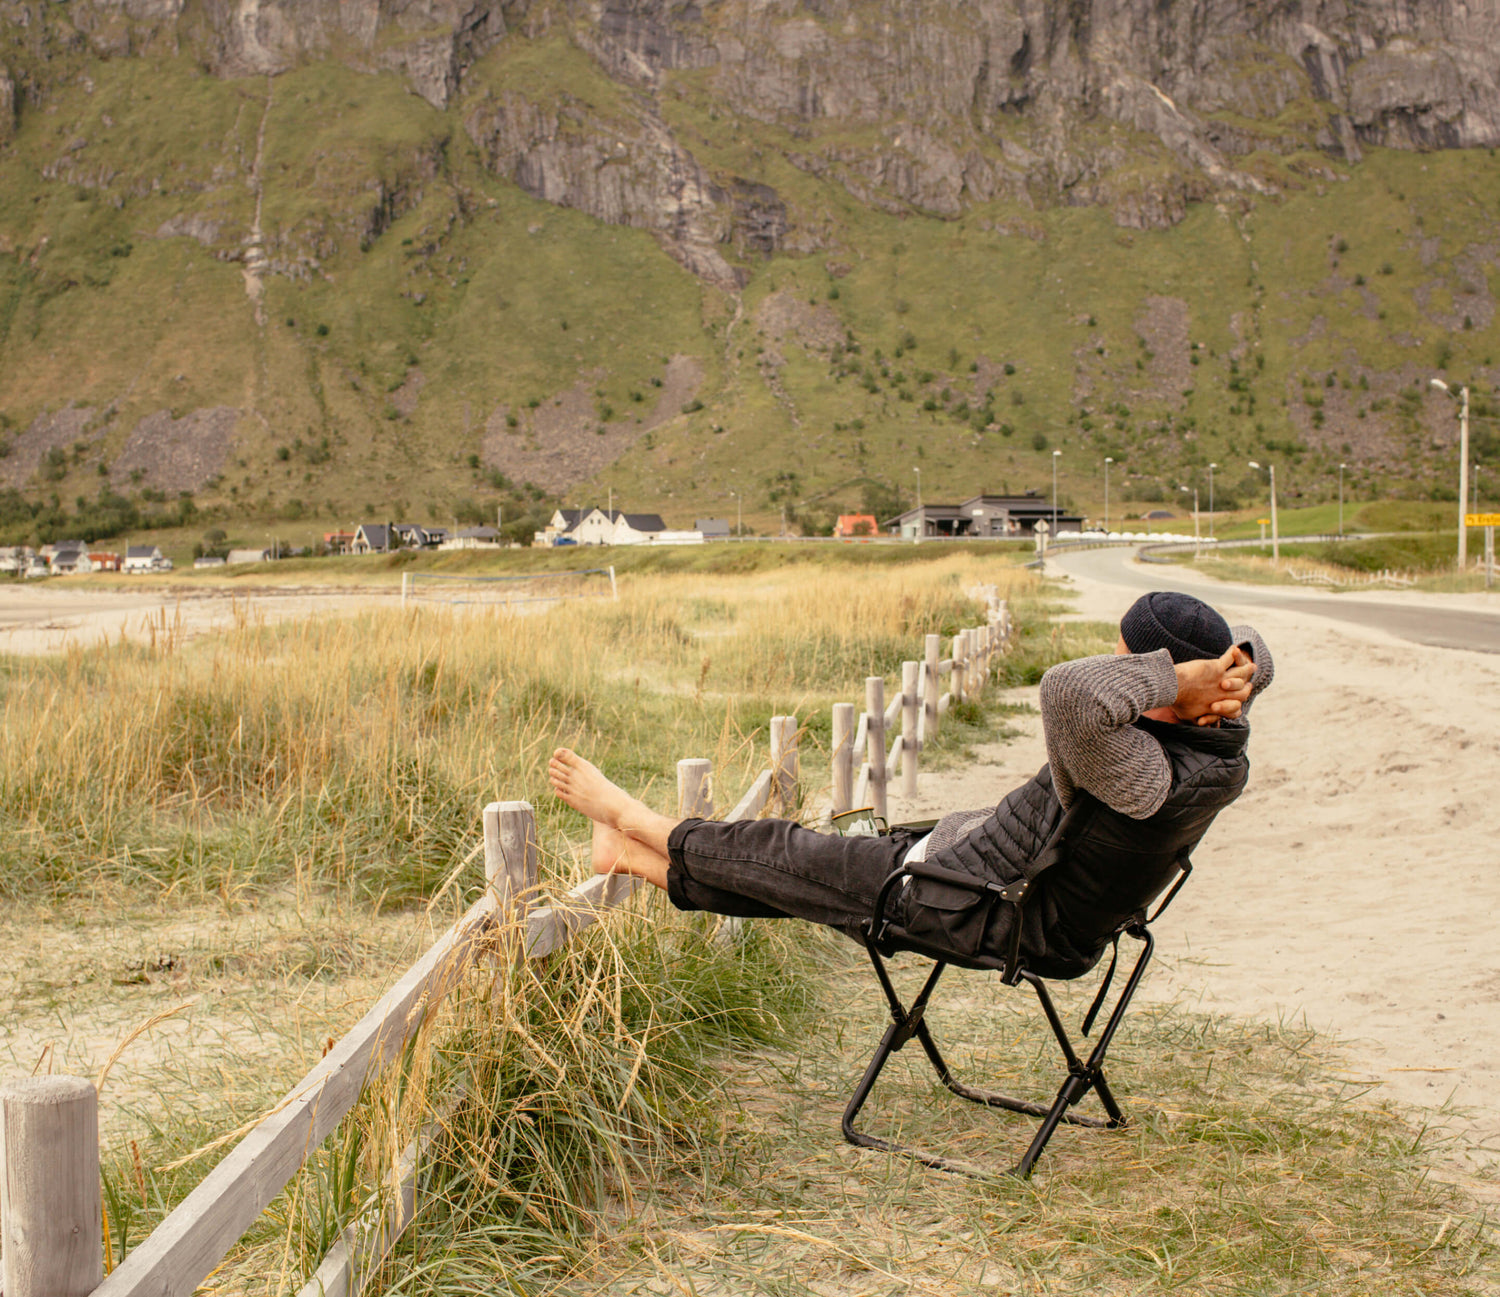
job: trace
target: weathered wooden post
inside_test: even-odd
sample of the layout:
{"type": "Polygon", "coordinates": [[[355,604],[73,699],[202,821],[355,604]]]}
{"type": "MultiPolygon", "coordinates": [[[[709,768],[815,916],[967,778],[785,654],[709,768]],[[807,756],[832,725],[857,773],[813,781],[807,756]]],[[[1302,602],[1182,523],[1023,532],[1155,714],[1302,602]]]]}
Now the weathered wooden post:
{"type": "Polygon", "coordinates": [[[497,898],[503,922],[523,922],[539,884],[539,865],[534,810],[530,803],[523,801],[489,803],[483,810],[483,821],[486,882],[497,898]]]}
{"type": "Polygon", "coordinates": [[[689,758],[677,761],[678,799],[678,813],[681,818],[712,818],[714,811],[712,784],[712,761],[700,758],[689,758]]]}
{"type": "Polygon", "coordinates": [[[922,665],[914,660],[902,664],[902,791],[904,796],[910,797],[916,795],[920,756],[918,684],[922,665]]]}
{"type": "Polygon", "coordinates": [[[952,666],[949,689],[950,706],[964,699],[964,686],[965,664],[964,660],[965,636],[960,632],[953,637],[951,654],[952,666]]]}
{"type": "Polygon", "coordinates": [[[887,772],[885,738],[885,697],[883,677],[871,676],[866,679],[867,757],[870,768],[870,788],[871,802],[875,816],[881,819],[887,818],[887,772]]]}
{"type": "Polygon", "coordinates": [[[939,697],[940,691],[939,668],[941,637],[936,634],[927,634],[924,641],[924,655],[923,704],[924,710],[923,739],[937,737],[940,721],[939,697]]]}
{"type": "Polygon", "coordinates": [[[832,707],[831,812],[835,815],[852,809],[855,724],[855,706],[849,703],[836,703],[832,707]]]}
{"type": "Polygon", "coordinates": [[[6,1297],[84,1297],[103,1281],[101,1190],[98,1147],[97,1095],[92,1082],[74,1077],[50,1076],[15,1080],[0,1090],[0,1245],[3,1249],[3,1291],[6,1297]]]}
{"type": "Polygon", "coordinates": [[[774,794],[781,816],[792,816],[796,810],[799,798],[798,722],[795,716],[772,716],[770,724],[770,754],[774,794]]]}

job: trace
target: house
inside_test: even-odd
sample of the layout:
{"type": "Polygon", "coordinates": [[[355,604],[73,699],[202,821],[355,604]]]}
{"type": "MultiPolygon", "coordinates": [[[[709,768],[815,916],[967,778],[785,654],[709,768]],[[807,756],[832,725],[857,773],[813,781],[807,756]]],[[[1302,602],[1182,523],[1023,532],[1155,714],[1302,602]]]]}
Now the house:
{"type": "Polygon", "coordinates": [[[425,548],[436,546],[447,533],[446,529],[388,522],[362,524],[356,529],[346,551],[355,554],[382,553],[400,549],[425,548]]]}
{"type": "Polygon", "coordinates": [[[610,543],[613,525],[606,513],[596,507],[584,509],[557,509],[543,532],[540,543],[547,545],[572,544],[586,545],[610,543]]]}
{"type": "Polygon", "coordinates": [[[87,573],[93,571],[86,552],[79,550],[65,550],[53,556],[51,569],[54,574],[69,575],[87,573]]]}
{"type": "Polygon", "coordinates": [[[392,535],[392,547],[413,549],[430,547],[436,543],[433,536],[446,536],[446,529],[428,527],[412,524],[390,524],[392,535]]]}
{"type": "Polygon", "coordinates": [[[355,554],[381,553],[386,552],[393,548],[391,524],[382,523],[365,523],[357,527],[349,546],[349,552],[355,554]]]}
{"type": "Polygon", "coordinates": [[[73,574],[86,573],[93,570],[89,561],[87,548],[83,541],[62,541],[55,544],[49,563],[52,571],[57,574],[73,574]]]}
{"type": "Polygon", "coordinates": [[[98,572],[118,572],[121,568],[121,558],[118,553],[106,551],[93,551],[88,554],[88,559],[92,570],[98,572]]]}
{"type": "Polygon", "coordinates": [[[167,561],[157,546],[127,546],[122,571],[128,574],[139,574],[162,570],[166,570],[167,561]]]}
{"type": "Polygon", "coordinates": [[[1052,502],[1033,489],[1020,496],[979,494],[957,504],[927,504],[904,512],[881,524],[887,532],[909,539],[928,538],[1030,538],[1037,522],[1045,518],[1054,535],[1061,531],[1082,529],[1083,517],[1054,509],[1052,502]]]}
{"type": "Polygon", "coordinates": [[[694,524],[694,528],[700,533],[705,540],[711,540],[727,538],[730,534],[730,527],[727,520],[717,519],[697,519],[694,524]]]}
{"type": "Polygon", "coordinates": [[[639,513],[630,514],[616,511],[611,515],[612,530],[608,544],[635,544],[652,541],[667,533],[667,528],[660,515],[639,513]]]}
{"type": "Polygon", "coordinates": [[[194,560],[194,570],[221,567],[226,565],[226,557],[213,555],[203,555],[194,560]]]}
{"type": "Polygon", "coordinates": [[[272,561],[272,548],[267,546],[247,548],[232,549],[228,552],[227,563],[231,565],[267,562],[272,561]]]}
{"type": "Polygon", "coordinates": [[[27,547],[21,546],[0,547],[0,573],[18,575],[24,571],[31,553],[27,547]]]}
{"type": "Polygon", "coordinates": [[[869,514],[845,514],[838,517],[833,533],[835,537],[845,538],[856,537],[874,537],[879,533],[875,517],[869,514]]]}
{"type": "Polygon", "coordinates": [[[323,545],[328,552],[334,554],[345,554],[351,552],[351,547],[355,538],[355,533],[339,530],[323,534],[323,545]]]}
{"type": "Polygon", "coordinates": [[[449,535],[445,535],[439,546],[444,549],[462,549],[492,547],[498,547],[502,542],[502,535],[496,528],[486,525],[460,529],[449,535]]]}

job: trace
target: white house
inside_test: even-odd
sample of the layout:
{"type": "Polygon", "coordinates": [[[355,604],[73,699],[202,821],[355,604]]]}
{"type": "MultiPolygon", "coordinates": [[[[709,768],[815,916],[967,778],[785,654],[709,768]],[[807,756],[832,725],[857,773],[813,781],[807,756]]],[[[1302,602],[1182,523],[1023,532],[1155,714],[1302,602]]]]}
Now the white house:
{"type": "Polygon", "coordinates": [[[227,553],[227,564],[242,564],[268,562],[272,560],[272,551],[270,547],[232,549],[227,553]]]}
{"type": "Polygon", "coordinates": [[[567,544],[588,545],[633,544],[651,540],[667,530],[665,524],[658,514],[628,513],[591,507],[586,509],[560,509],[555,512],[545,531],[538,534],[537,543],[548,545],[567,544]]]}
{"type": "Polygon", "coordinates": [[[498,547],[502,540],[501,533],[493,526],[482,526],[459,529],[450,535],[446,535],[439,543],[440,549],[462,549],[492,547],[498,547]]]}
{"type": "Polygon", "coordinates": [[[659,514],[630,513],[616,512],[611,519],[613,529],[609,544],[635,544],[651,541],[668,532],[665,524],[659,514]]]}
{"type": "Polygon", "coordinates": [[[127,573],[146,573],[165,569],[166,560],[157,546],[127,546],[122,570],[127,573]]]}

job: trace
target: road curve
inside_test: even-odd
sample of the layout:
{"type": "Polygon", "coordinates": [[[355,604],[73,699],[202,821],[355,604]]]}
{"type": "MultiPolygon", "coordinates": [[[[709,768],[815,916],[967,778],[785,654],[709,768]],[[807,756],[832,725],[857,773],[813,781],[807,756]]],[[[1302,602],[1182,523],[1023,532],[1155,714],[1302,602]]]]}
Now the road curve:
{"type": "Polygon", "coordinates": [[[1304,613],[1371,627],[1411,642],[1438,647],[1500,653],[1500,608],[1480,607],[1469,609],[1348,595],[1330,596],[1274,587],[1221,582],[1171,563],[1145,566],[1134,563],[1134,549],[1108,548],[1053,555],[1047,562],[1050,569],[1139,590],[1172,589],[1194,593],[1212,600],[1212,590],[1236,603],[1304,613]]]}

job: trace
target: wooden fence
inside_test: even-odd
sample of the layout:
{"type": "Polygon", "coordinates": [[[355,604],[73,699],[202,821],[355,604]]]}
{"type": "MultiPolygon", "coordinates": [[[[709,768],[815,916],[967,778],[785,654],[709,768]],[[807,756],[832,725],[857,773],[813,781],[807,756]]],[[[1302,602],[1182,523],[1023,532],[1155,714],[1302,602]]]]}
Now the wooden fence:
{"type": "MultiPolygon", "coordinates": [[[[107,1277],[103,1275],[97,1098],[92,1082],[61,1076],[27,1079],[0,1088],[0,1297],[189,1297],[350,1111],[370,1081],[391,1063],[472,965],[485,956],[543,958],[634,892],[638,879],[599,875],[542,904],[534,809],[526,802],[496,802],[482,810],[486,892],[107,1277]]],[[[986,623],[953,636],[950,657],[939,659],[940,637],[927,635],[922,660],[903,663],[900,692],[887,700],[883,677],[866,678],[864,711],[856,718],[854,704],[834,705],[830,814],[868,804],[884,819],[889,784],[899,770],[903,794],[915,794],[922,746],[955,701],[977,698],[988,681],[993,658],[1008,645],[1012,626],[1005,606],[987,586],[978,592],[987,607],[986,623]],[[856,776],[853,762],[860,751],[866,754],[856,776]]],[[[415,1216],[419,1166],[442,1124],[439,1118],[420,1131],[397,1160],[397,1191],[388,1203],[347,1227],[298,1297],[353,1297],[415,1216]]],[[[771,811],[794,815],[799,803],[798,723],[792,715],[770,720],[770,763],[723,819],[753,819],[771,811]]],[[[713,818],[712,762],[687,758],[677,763],[679,814],[713,818]]]]}

